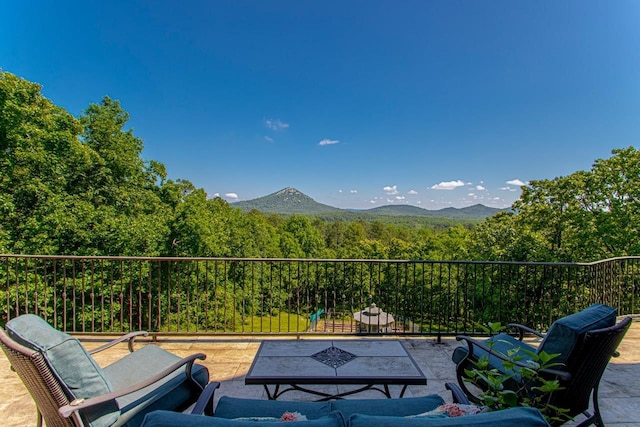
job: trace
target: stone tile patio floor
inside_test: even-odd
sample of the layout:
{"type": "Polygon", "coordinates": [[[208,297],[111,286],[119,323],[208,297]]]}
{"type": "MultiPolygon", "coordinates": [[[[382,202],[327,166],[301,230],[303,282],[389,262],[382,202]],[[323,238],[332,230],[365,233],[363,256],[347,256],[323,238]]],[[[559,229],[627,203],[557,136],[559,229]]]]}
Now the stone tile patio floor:
{"type": "MultiPolygon", "coordinates": [[[[237,337],[216,337],[160,338],[157,344],[164,348],[181,356],[202,352],[208,356],[203,363],[209,368],[211,379],[223,383],[216,393],[217,398],[223,395],[252,398],[267,399],[262,386],[244,386],[244,379],[262,339],[283,339],[279,336],[237,337]]],[[[618,427],[629,426],[640,426],[640,333],[640,322],[634,322],[619,348],[621,356],[612,360],[601,382],[599,401],[605,424],[618,427]]],[[[444,387],[445,382],[455,382],[455,370],[450,355],[458,343],[453,337],[443,338],[440,344],[433,338],[406,338],[391,337],[383,339],[400,339],[428,378],[428,386],[409,386],[406,397],[438,393],[450,402],[451,397],[444,387]]],[[[27,391],[16,374],[12,371],[6,358],[3,354],[0,358],[0,412],[3,426],[29,426],[36,424],[35,407],[27,391]]],[[[127,353],[126,345],[120,345],[95,356],[96,360],[103,366],[127,353]]],[[[290,392],[283,397],[288,400],[305,400],[313,397],[296,392],[290,392]]],[[[380,392],[368,391],[351,398],[384,398],[380,392]]],[[[87,348],[98,347],[103,341],[87,339],[82,341],[87,348]]],[[[394,397],[399,394],[400,387],[391,386],[394,397]]],[[[302,337],[302,339],[326,339],[327,336],[302,337]]],[[[139,341],[138,346],[145,345],[147,341],[139,341]]],[[[363,337],[358,339],[371,339],[363,337]]]]}

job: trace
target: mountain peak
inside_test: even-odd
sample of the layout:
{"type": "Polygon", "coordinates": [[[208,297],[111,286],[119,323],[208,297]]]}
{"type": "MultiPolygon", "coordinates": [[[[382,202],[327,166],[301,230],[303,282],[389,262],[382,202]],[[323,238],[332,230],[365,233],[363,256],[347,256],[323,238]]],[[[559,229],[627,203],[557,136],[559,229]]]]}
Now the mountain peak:
{"type": "Polygon", "coordinates": [[[279,196],[284,195],[299,195],[304,196],[304,194],[292,187],[287,187],[275,193],[274,194],[279,196]]]}
{"type": "Polygon", "coordinates": [[[340,209],[319,203],[314,200],[293,187],[287,187],[269,195],[248,201],[234,202],[233,206],[246,210],[254,209],[270,213],[305,214],[313,214],[333,212],[338,212],[340,209]]]}

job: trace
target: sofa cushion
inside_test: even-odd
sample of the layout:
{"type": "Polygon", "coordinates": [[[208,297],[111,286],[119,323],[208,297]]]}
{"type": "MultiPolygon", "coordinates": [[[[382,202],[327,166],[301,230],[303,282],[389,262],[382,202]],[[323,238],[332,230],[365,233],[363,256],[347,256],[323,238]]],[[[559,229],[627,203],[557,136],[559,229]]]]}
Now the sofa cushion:
{"type": "MultiPolygon", "coordinates": [[[[76,338],[54,328],[40,317],[32,314],[24,314],[7,322],[6,329],[10,337],[21,344],[35,351],[42,353],[52,371],[57,377],[69,400],[80,398],[86,399],[108,393],[113,390],[112,385],[100,367],[76,338]]],[[[115,401],[81,413],[86,423],[95,427],[108,426],[114,423],[118,418],[120,413],[115,401]]]]}
{"type": "Polygon", "coordinates": [[[248,417],[269,417],[280,418],[284,412],[298,412],[306,417],[310,420],[319,418],[328,415],[332,410],[331,404],[327,402],[287,401],[268,400],[237,398],[222,395],[216,407],[214,417],[230,419],[248,417]]]}
{"type": "MultiPolygon", "coordinates": [[[[136,427],[141,424],[146,413],[159,409],[170,410],[184,410],[185,402],[193,402],[197,397],[198,390],[186,380],[185,367],[182,367],[161,380],[147,387],[130,394],[117,398],[122,414],[116,426],[124,425],[128,427],[136,427]]],[[[127,355],[104,368],[104,373],[110,381],[116,391],[129,387],[145,380],[161,372],[171,365],[182,359],[178,356],[153,345],[146,345],[127,355]]],[[[209,377],[208,370],[202,365],[194,364],[192,371],[193,377],[203,388],[208,383],[209,377]]]]}
{"type": "Polygon", "coordinates": [[[470,426],[482,426],[491,427],[511,425],[522,427],[548,427],[549,425],[542,415],[537,409],[531,408],[518,407],[503,410],[460,417],[448,417],[444,418],[440,417],[419,417],[407,418],[388,416],[373,416],[369,415],[355,414],[349,418],[349,427],[386,427],[390,426],[407,427],[419,427],[470,426]]]}
{"type": "MultiPolygon", "coordinates": [[[[277,421],[267,421],[261,422],[229,419],[216,417],[211,417],[199,415],[194,415],[165,411],[155,411],[146,415],[142,427],[173,427],[177,426],[184,427],[251,427],[277,425],[283,425],[277,421]]],[[[332,412],[325,416],[316,419],[305,421],[298,421],[293,424],[283,424],[286,425],[294,425],[298,427],[347,427],[342,415],[338,412],[332,412]]]]}
{"type": "Polygon", "coordinates": [[[356,413],[360,414],[375,415],[405,416],[414,415],[430,411],[443,404],[444,402],[441,396],[435,394],[421,397],[390,399],[346,399],[333,401],[331,404],[332,409],[339,411],[343,414],[346,419],[356,413]]]}
{"type": "MultiPolygon", "coordinates": [[[[526,352],[536,353],[536,348],[525,343],[505,333],[501,333],[484,341],[483,342],[495,352],[508,356],[510,351],[514,349],[519,349],[513,356],[521,357],[520,362],[532,359],[526,352]]],[[[476,361],[483,356],[488,356],[490,368],[495,368],[503,372],[509,372],[504,366],[502,359],[493,355],[489,355],[489,353],[477,347],[474,347],[473,360],[476,361]]],[[[468,353],[468,346],[460,346],[455,349],[452,356],[454,363],[459,364],[468,353]]],[[[516,374],[513,379],[519,382],[520,376],[516,374]]]]}
{"type": "Polygon", "coordinates": [[[539,351],[544,351],[550,354],[559,354],[558,358],[554,359],[555,362],[562,363],[566,363],[574,349],[582,340],[586,332],[597,329],[609,327],[614,325],[616,321],[616,309],[602,304],[594,304],[584,310],[562,318],[553,323],[539,347],[539,351]]]}

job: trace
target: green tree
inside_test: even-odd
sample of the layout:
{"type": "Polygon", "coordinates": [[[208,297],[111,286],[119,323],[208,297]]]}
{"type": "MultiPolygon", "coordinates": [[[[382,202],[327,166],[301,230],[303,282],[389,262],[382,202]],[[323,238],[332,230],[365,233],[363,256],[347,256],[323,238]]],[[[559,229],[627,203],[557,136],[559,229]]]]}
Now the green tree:
{"type": "MultiPolygon", "coordinates": [[[[229,217],[224,215],[229,213],[230,208],[226,202],[221,199],[207,200],[207,194],[201,189],[190,189],[184,197],[184,201],[177,206],[175,217],[171,224],[171,256],[188,256],[219,257],[230,256],[230,236],[229,217]]],[[[190,187],[183,182],[185,189],[190,187]]]]}
{"type": "Polygon", "coordinates": [[[6,252],[51,254],[58,252],[60,241],[57,237],[69,223],[65,218],[65,210],[75,201],[65,192],[70,184],[69,176],[77,165],[82,168],[89,160],[90,154],[85,152],[77,138],[82,126],[68,112],[52,103],[41,94],[41,86],[19,78],[12,74],[0,71],[0,207],[2,214],[0,221],[0,236],[3,248],[6,252]]]}
{"type": "Polygon", "coordinates": [[[231,256],[247,258],[274,258],[281,257],[280,249],[278,245],[277,230],[268,220],[264,215],[257,211],[252,211],[242,215],[240,210],[235,209],[237,221],[237,227],[233,227],[234,233],[232,234],[233,248],[231,256]]]}
{"type": "Polygon", "coordinates": [[[79,119],[85,128],[80,140],[97,155],[90,169],[82,179],[74,180],[78,193],[96,208],[94,241],[101,243],[95,248],[99,253],[125,255],[161,255],[164,251],[164,243],[169,230],[170,211],[161,198],[161,193],[157,184],[163,182],[166,176],[163,165],[157,162],[145,162],[141,157],[143,146],[142,140],[134,135],[131,129],[124,129],[130,115],[117,102],[106,96],[100,104],[92,104],[79,119]]]}
{"type": "MultiPolygon", "coordinates": [[[[293,215],[282,225],[282,231],[289,234],[292,239],[286,239],[287,245],[291,246],[291,240],[295,241],[300,250],[294,250],[303,257],[310,258],[316,257],[321,254],[324,247],[324,243],[320,231],[312,225],[311,221],[308,217],[300,215],[293,215]]],[[[289,253],[293,252],[293,248],[289,248],[289,253]]],[[[282,254],[287,254],[284,250],[282,254]]]]}

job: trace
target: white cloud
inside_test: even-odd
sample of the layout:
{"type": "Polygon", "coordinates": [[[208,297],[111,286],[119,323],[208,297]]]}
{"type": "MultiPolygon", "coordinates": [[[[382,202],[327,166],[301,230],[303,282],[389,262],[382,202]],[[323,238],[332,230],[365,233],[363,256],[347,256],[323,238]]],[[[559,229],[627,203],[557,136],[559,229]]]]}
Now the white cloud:
{"type": "Polygon", "coordinates": [[[233,199],[238,199],[238,195],[235,193],[226,193],[225,196],[226,198],[233,199]]]}
{"type": "Polygon", "coordinates": [[[483,191],[487,189],[485,187],[481,185],[478,185],[474,188],[478,191],[483,191]]]}
{"type": "Polygon", "coordinates": [[[398,185],[395,185],[391,186],[386,186],[382,189],[389,195],[394,195],[398,193],[397,186],[398,185]]]}
{"type": "Polygon", "coordinates": [[[283,122],[279,119],[274,120],[272,119],[267,119],[265,122],[265,126],[268,128],[276,131],[289,128],[289,124],[283,122]]]}
{"type": "Polygon", "coordinates": [[[408,193],[406,194],[413,195],[417,195],[418,193],[418,192],[412,189],[413,190],[408,191],[408,193]]]}
{"type": "Polygon", "coordinates": [[[430,187],[431,189],[438,190],[453,190],[458,187],[465,186],[464,182],[460,180],[455,180],[457,181],[453,181],[441,182],[430,187]]]}
{"type": "Polygon", "coordinates": [[[471,197],[475,197],[476,196],[475,193],[468,193],[468,195],[466,196],[471,197]]]}
{"type": "Polygon", "coordinates": [[[358,192],[358,191],[353,189],[349,191],[351,192],[349,193],[353,194],[357,194],[358,192]]]}
{"type": "Polygon", "coordinates": [[[264,136],[264,139],[269,142],[272,143],[274,142],[273,138],[272,138],[268,136],[264,136]]]}
{"type": "Polygon", "coordinates": [[[527,185],[527,184],[518,179],[514,179],[514,180],[507,181],[506,184],[512,185],[519,186],[519,187],[527,185]]]}
{"type": "Polygon", "coordinates": [[[323,139],[318,144],[318,145],[323,146],[327,145],[331,145],[339,143],[339,140],[323,139]]]}
{"type": "Polygon", "coordinates": [[[375,204],[376,202],[376,200],[370,200],[371,205],[372,204],[375,204]]]}
{"type": "Polygon", "coordinates": [[[403,196],[396,196],[396,200],[405,200],[405,197],[403,196]]]}

